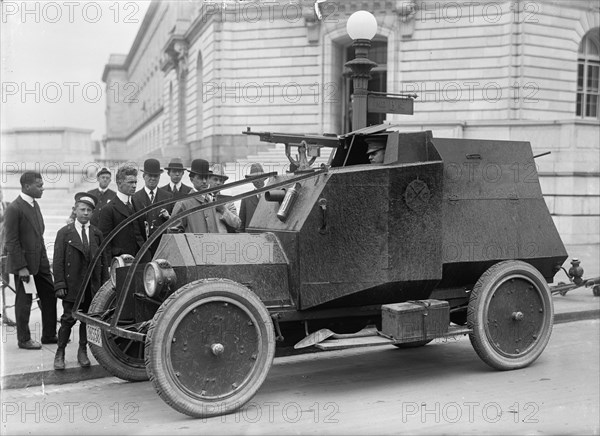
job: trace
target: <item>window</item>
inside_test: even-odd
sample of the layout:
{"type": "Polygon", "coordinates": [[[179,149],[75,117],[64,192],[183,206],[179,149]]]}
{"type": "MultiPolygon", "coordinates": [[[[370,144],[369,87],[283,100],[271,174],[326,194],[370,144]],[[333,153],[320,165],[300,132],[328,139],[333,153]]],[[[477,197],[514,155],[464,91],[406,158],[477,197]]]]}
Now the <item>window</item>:
{"type": "Polygon", "coordinates": [[[577,92],[576,113],[578,117],[585,118],[599,118],[599,85],[600,63],[600,28],[595,28],[588,32],[583,38],[579,47],[578,60],[577,92]]]}

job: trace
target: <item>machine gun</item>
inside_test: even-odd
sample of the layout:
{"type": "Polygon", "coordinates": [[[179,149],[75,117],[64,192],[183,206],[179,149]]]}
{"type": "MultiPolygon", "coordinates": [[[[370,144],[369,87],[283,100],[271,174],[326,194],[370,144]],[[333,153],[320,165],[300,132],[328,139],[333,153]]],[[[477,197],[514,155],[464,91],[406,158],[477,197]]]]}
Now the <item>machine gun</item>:
{"type": "Polygon", "coordinates": [[[330,148],[337,149],[342,142],[338,135],[333,134],[327,135],[311,135],[267,132],[253,132],[249,126],[246,131],[241,133],[254,136],[259,136],[260,140],[264,142],[279,143],[285,144],[285,153],[291,164],[297,168],[296,172],[314,171],[311,166],[320,154],[320,149],[325,147],[330,148]],[[291,149],[292,145],[298,147],[298,159],[291,158],[291,149]],[[310,156],[310,161],[307,157],[310,156]]]}

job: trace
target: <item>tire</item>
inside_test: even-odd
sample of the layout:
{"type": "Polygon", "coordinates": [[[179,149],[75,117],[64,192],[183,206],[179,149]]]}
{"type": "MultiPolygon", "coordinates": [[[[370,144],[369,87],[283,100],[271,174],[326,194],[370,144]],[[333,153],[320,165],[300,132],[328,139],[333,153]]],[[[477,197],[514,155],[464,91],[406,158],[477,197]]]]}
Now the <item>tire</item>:
{"type": "MultiPolygon", "coordinates": [[[[102,347],[88,343],[94,357],[108,372],[117,377],[129,381],[143,381],[148,380],[144,359],[144,346],[143,342],[132,340],[114,335],[104,330],[102,333],[102,347]]],[[[116,306],[116,292],[112,284],[109,279],[98,291],[91,302],[88,312],[91,313],[104,312],[116,306]]]]}
{"type": "Polygon", "coordinates": [[[147,371],[157,393],[169,406],[186,415],[202,418],[230,413],[244,405],[253,397],[264,381],[272,363],[275,351],[275,335],[272,321],[267,309],[258,297],[246,287],[232,281],[223,279],[206,279],[193,282],[181,288],[166,299],[156,313],[150,325],[146,339],[146,363],[147,371]]]}
{"type": "Polygon", "coordinates": [[[424,346],[431,342],[434,339],[430,339],[428,340],[424,340],[412,342],[396,344],[392,344],[397,347],[401,349],[416,348],[424,346]]]}
{"type": "Polygon", "coordinates": [[[491,367],[500,370],[511,370],[526,367],[535,361],[544,350],[551,336],[554,314],[551,293],[545,279],[537,269],[525,262],[511,260],[498,263],[490,267],[478,280],[471,293],[468,306],[467,324],[473,331],[469,336],[474,349],[481,359],[491,367]]]}

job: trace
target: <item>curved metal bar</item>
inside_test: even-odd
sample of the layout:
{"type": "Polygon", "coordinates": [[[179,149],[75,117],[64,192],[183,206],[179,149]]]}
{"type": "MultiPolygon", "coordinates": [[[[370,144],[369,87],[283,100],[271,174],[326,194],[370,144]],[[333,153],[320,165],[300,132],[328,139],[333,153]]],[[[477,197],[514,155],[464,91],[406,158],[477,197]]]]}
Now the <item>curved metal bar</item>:
{"type": "MultiPolygon", "coordinates": [[[[157,229],[147,240],[137,253],[133,262],[129,267],[122,289],[128,290],[131,285],[135,271],[140,263],[142,258],[154,241],[156,241],[162,234],[166,230],[175,222],[196,212],[222,205],[291,184],[323,174],[328,172],[328,168],[324,168],[311,173],[307,173],[292,177],[283,181],[231,197],[200,205],[182,212],[171,218],[161,225],[157,229]]],[[[123,308],[127,292],[118,292],[118,298],[115,309],[115,316],[113,316],[110,326],[113,333],[123,308]]],[[[84,322],[89,317],[77,310],[73,316],[84,322]]],[[[210,191],[221,190],[228,186],[233,186],[233,183],[228,185],[222,185],[210,191]]],[[[274,173],[269,173],[259,178],[265,178],[269,177],[274,173]]],[[[197,193],[198,196],[203,192],[207,192],[210,190],[205,190],[197,193]]],[[[249,182],[258,178],[248,178],[249,182]]]]}
{"type": "Polygon", "coordinates": [[[173,204],[184,199],[191,198],[242,185],[277,175],[277,172],[272,172],[261,175],[250,177],[234,182],[192,193],[181,197],[164,200],[154,203],[134,213],[128,217],[112,230],[103,241],[89,266],[83,281],[77,295],[73,311],[74,317],[78,319],[76,315],[80,312],[78,310],[83,298],[84,292],[91,278],[94,268],[101,256],[105,255],[104,250],[112,240],[123,228],[136,220],[143,215],[150,211],[157,209],[166,205],[173,204]]]}

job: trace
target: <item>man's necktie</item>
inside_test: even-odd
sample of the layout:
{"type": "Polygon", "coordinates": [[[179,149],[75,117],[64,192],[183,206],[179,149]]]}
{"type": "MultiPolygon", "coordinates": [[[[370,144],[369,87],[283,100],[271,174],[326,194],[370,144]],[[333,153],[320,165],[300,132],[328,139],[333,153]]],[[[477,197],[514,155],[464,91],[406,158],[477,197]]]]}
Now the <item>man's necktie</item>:
{"type": "Polygon", "coordinates": [[[84,250],[86,257],[89,253],[89,243],[88,238],[86,234],[86,229],[85,224],[82,224],[82,241],[84,250]]]}
{"type": "Polygon", "coordinates": [[[39,205],[34,199],[33,203],[37,221],[39,226],[40,231],[43,233],[44,229],[43,217],[42,216],[41,211],[39,207],[39,205]]]}
{"type": "Polygon", "coordinates": [[[152,189],[150,192],[150,202],[153,203],[154,201],[154,193],[152,189]]]}
{"type": "Polygon", "coordinates": [[[126,205],[131,212],[134,212],[133,206],[131,202],[130,201],[130,197],[128,197],[128,201],[127,201],[126,205]]]}
{"type": "Polygon", "coordinates": [[[178,190],[176,185],[173,185],[173,187],[172,192],[175,197],[178,193],[178,190]]]}

